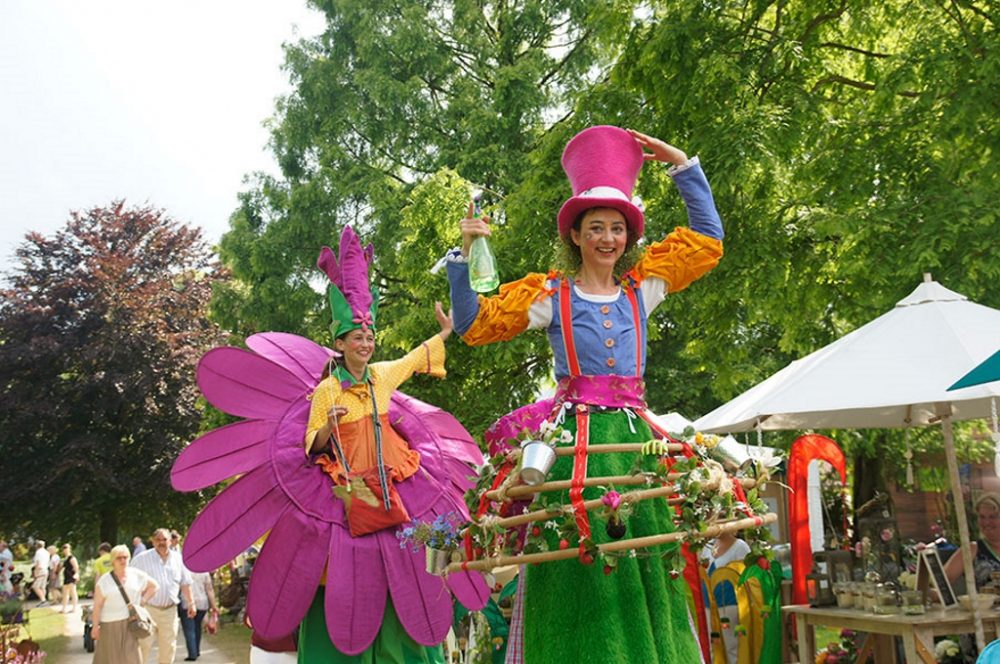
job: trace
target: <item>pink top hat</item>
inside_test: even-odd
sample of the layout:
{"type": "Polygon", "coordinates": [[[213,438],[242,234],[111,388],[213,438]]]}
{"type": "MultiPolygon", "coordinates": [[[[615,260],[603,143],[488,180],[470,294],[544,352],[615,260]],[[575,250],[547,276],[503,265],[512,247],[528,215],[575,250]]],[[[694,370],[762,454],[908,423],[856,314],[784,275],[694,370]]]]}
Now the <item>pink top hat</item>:
{"type": "Polygon", "coordinates": [[[566,238],[576,218],[587,209],[603,207],[618,210],[624,215],[630,232],[637,237],[642,235],[644,227],[644,213],[632,200],[632,191],[644,161],[641,147],[629,133],[618,127],[603,125],[585,129],[572,138],[565,147],[561,162],[570,182],[574,195],[564,203],[557,216],[559,234],[566,238]]]}

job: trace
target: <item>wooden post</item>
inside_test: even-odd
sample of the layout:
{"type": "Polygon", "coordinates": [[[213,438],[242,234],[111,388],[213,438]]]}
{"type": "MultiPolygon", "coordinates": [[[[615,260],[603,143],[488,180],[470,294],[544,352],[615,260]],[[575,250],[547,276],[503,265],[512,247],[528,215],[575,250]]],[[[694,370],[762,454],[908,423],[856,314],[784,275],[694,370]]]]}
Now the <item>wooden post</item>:
{"type": "Polygon", "coordinates": [[[954,499],[958,524],[964,573],[967,591],[971,599],[977,646],[980,652],[985,648],[985,638],[981,612],[978,606],[978,592],[976,588],[974,569],[971,551],[970,537],[965,507],[958,470],[957,457],[954,443],[950,403],[935,403],[935,409],[941,420],[949,478],[954,499]]]}

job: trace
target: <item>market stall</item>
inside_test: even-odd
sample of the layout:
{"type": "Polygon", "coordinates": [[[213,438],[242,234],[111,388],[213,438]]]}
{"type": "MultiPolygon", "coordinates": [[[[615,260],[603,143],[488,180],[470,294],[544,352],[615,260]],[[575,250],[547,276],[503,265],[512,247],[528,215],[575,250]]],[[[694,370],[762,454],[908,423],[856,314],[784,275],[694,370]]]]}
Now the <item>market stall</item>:
{"type": "MultiPolygon", "coordinates": [[[[1000,383],[971,386],[949,392],[946,388],[995,351],[1000,334],[1000,311],[971,302],[962,294],[949,290],[925,275],[924,282],[890,311],[819,350],[792,363],[754,387],[695,422],[697,430],[721,433],[755,430],[789,430],[843,428],[895,428],[941,424],[950,480],[954,495],[967,578],[973,578],[966,513],[962,498],[951,421],[989,417],[1000,395],[1000,383]]],[[[980,649],[985,644],[982,623],[976,619],[976,632],[980,649]]]]}

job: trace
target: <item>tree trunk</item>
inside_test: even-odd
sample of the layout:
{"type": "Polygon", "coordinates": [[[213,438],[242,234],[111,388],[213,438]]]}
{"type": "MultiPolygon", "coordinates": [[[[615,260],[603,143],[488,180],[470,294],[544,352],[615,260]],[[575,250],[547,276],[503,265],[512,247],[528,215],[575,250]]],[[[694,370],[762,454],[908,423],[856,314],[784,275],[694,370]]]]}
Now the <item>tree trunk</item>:
{"type": "Polygon", "coordinates": [[[118,541],[118,514],[116,508],[109,506],[102,506],[100,514],[100,541],[109,543],[115,545],[118,541]]]}

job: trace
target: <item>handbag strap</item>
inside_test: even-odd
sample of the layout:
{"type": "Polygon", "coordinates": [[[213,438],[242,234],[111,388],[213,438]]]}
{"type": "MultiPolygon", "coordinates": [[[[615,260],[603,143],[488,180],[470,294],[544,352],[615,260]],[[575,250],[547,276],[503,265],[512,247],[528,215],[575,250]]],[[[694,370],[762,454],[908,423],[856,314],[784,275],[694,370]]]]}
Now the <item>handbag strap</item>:
{"type": "Polygon", "coordinates": [[[133,605],[121,583],[114,571],[112,570],[110,573],[116,585],[122,596],[122,597],[130,611],[134,609],[133,605]]]}

